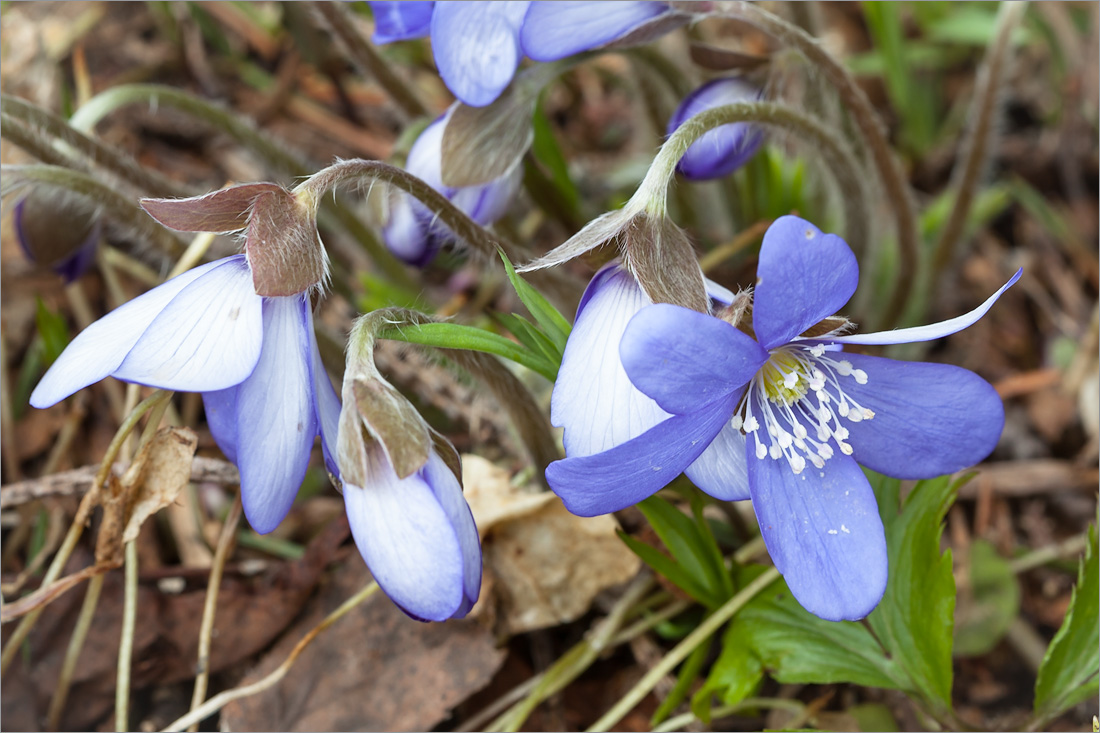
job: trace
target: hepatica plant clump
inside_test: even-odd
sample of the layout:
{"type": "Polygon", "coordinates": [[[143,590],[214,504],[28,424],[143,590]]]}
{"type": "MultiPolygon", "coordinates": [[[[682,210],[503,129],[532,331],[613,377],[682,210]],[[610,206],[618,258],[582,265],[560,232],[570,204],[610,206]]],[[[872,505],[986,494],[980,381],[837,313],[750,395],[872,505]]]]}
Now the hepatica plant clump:
{"type": "MultiPolygon", "coordinates": [[[[974,235],[996,120],[1025,6],[1011,2],[985,9],[987,38],[951,186],[938,208],[923,210],[906,177],[902,158],[920,151],[893,146],[878,113],[844,64],[814,38],[807,8],[791,8],[797,23],[760,5],[737,2],[373,2],[356,6],[312,4],[305,20],[382,93],[401,131],[391,160],[344,158],[316,166],[223,109],[175,89],[136,85],[107,89],[64,119],[18,98],[4,96],[4,135],[42,163],[5,167],[4,192],[14,202],[15,234],[28,255],[76,279],[94,261],[103,223],[165,263],[154,287],[107,312],[61,344],[28,398],[32,408],[46,409],[109,377],[144,388],[103,460],[108,469],[140,415],[152,414],[139,451],[179,392],[202,395],[197,421],[237,470],[244,518],[258,534],[272,533],[287,517],[312,466],[322,468],[343,500],[355,545],[381,591],[413,620],[442,623],[470,615],[482,594],[482,547],[463,487],[462,459],[444,430],[374,357],[381,341],[401,341],[431,352],[493,394],[523,447],[526,475],[578,517],[616,514],[631,531],[619,533],[672,609],[652,622],[668,643],[662,660],[591,727],[613,727],[671,673],[650,724],[661,731],[786,704],[766,693],[777,683],[853,685],[895,691],[916,723],[931,729],[973,727],[957,712],[952,692],[957,577],[940,534],[958,491],[997,449],[1006,422],[1002,398],[984,377],[942,359],[938,345],[989,317],[1021,288],[1027,269],[1000,262],[987,290],[959,293],[959,265],[974,235]],[[100,141],[89,131],[112,110],[134,101],[179,110],[232,135],[272,170],[272,180],[229,184],[217,191],[189,191],[100,141]],[[614,85],[632,103],[630,160],[615,169],[572,161],[563,133],[593,85],[614,85]]],[[[1097,692],[1097,557],[1091,532],[1064,622],[1038,661],[1032,715],[1010,724],[1040,728],[1097,692]]],[[[39,592],[6,607],[4,621],[22,619],[4,649],[5,669],[47,602],[66,558],[59,553],[39,592]]],[[[864,727],[893,722],[880,694],[843,706],[864,727]]],[[[535,688],[522,707],[487,725],[514,730],[552,689],[535,688]]],[[[564,656],[546,674],[565,685],[593,662],[564,656]]],[[[604,124],[616,111],[603,108],[582,122],[605,138],[623,133],[604,124]]],[[[789,727],[830,726],[816,715],[824,701],[787,720],[789,727]]],[[[73,533],[112,485],[102,471],[73,533]]],[[[133,563],[132,538],[100,567],[133,563]]],[[[198,694],[188,726],[215,710],[198,694]]],[[[661,601],[650,599],[628,613],[650,619],[661,601]]]]}

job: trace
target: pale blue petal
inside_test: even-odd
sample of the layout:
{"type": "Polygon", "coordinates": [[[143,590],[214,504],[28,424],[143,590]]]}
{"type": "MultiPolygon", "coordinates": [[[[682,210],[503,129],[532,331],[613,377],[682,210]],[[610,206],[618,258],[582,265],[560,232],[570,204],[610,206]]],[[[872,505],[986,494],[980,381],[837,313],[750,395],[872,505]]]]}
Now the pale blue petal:
{"type": "Polygon", "coordinates": [[[420,472],[447,516],[459,542],[463,566],[463,585],[464,601],[452,616],[456,618],[464,616],[477,601],[480,591],[482,576],[482,555],[479,536],[472,512],[463,495],[462,489],[455,475],[434,450],[420,472]]]}
{"type": "Polygon", "coordinates": [[[720,319],[679,306],[661,303],[645,307],[630,321],[622,337],[619,351],[623,366],[632,383],[645,394],[653,398],[662,409],[674,414],[693,412],[738,390],[746,384],[770,356],[754,339],[720,319]]]}
{"type": "Polygon", "coordinates": [[[841,454],[834,455],[821,470],[809,466],[800,474],[794,474],[786,460],[760,459],[747,450],[748,474],[753,505],[767,549],[776,567],[783,575],[793,595],[806,610],[826,620],[856,620],[864,617],[872,611],[883,595],[887,581],[888,563],[884,531],[872,489],[855,460],[841,454]]]}
{"type": "Polygon", "coordinates": [[[336,458],[337,454],[336,450],[341,402],[321,359],[317,343],[315,331],[310,316],[307,326],[311,359],[310,368],[319,430],[322,442],[322,449],[327,470],[333,475],[339,477],[340,473],[336,458]]]}
{"type": "Polygon", "coordinates": [[[434,258],[438,248],[425,223],[417,213],[416,208],[419,204],[413,201],[409,195],[403,192],[396,192],[391,200],[388,219],[383,228],[383,240],[390,252],[403,261],[414,266],[423,267],[434,258]]]}
{"type": "Polygon", "coordinates": [[[837,236],[823,233],[809,222],[794,216],[784,216],[777,219],[766,232],[761,247],[753,309],[753,322],[755,334],[764,348],[771,349],[786,343],[825,318],[838,312],[854,293],[858,282],[858,265],[848,245],[837,236]]]}
{"type": "Polygon", "coordinates": [[[230,462],[237,463],[237,413],[239,384],[225,389],[202,394],[205,415],[212,435],[216,443],[230,462]]]}
{"type": "Polygon", "coordinates": [[[372,0],[370,4],[375,22],[375,29],[370,40],[377,44],[385,44],[396,41],[419,38],[429,35],[430,25],[434,2],[418,0],[386,1],[372,0]]]}
{"type": "Polygon", "coordinates": [[[118,368],[149,326],[169,303],[186,287],[204,275],[225,265],[236,258],[227,258],[195,268],[176,277],[117,308],[92,324],[74,338],[46,373],[30,396],[30,404],[37,408],[49,407],[79,390],[108,376],[118,368]]]}
{"type": "Polygon", "coordinates": [[[201,392],[219,390],[240,383],[251,373],[259,357],[263,334],[261,308],[263,298],[255,293],[251,271],[242,258],[232,260],[206,274],[179,293],[153,321],[114,374],[118,379],[170,390],[201,392]]]}
{"type": "Polygon", "coordinates": [[[511,0],[492,2],[455,1],[436,4],[431,21],[431,33],[433,53],[440,75],[449,89],[458,99],[471,106],[480,107],[492,103],[509,84],[523,55],[519,40],[520,26],[530,3],[511,0]]]}
{"type": "Polygon", "coordinates": [[[523,167],[516,164],[509,173],[486,184],[455,189],[450,198],[455,205],[477,223],[486,226],[493,224],[508,211],[522,183],[523,167]]]}
{"type": "Polygon", "coordinates": [[[241,495],[245,514],[253,528],[261,534],[274,530],[290,510],[307,469],[313,444],[318,431],[310,371],[309,339],[307,334],[308,300],[300,296],[263,298],[263,348],[254,372],[239,386],[237,412],[237,463],[241,477],[241,495]]]}
{"type": "Polygon", "coordinates": [[[843,422],[850,434],[849,441],[854,450],[853,457],[862,464],[886,475],[907,479],[931,478],[973,466],[988,456],[997,445],[1004,425],[1004,411],[1001,398],[989,383],[972,372],[953,365],[905,362],[856,354],[845,354],[844,358],[867,374],[867,384],[859,385],[852,379],[840,379],[845,392],[874,413],[874,418],[857,423],[843,422]]]}
{"type": "Polygon", "coordinates": [[[672,481],[699,457],[730,418],[736,402],[736,396],[730,396],[705,407],[699,412],[671,417],[638,437],[609,450],[595,455],[567,458],[550,464],[545,473],[549,486],[562,500],[569,511],[580,516],[592,516],[617,511],[632,505],[652,495],[672,481]]]}
{"type": "Polygon", "coordinates": [[[630,319],[650,301],[633,277],[616,264],[610,264],[595,275],[582,298],[575,324],[569,337],[552,395],[551,420],[553,425],[564,428],[563,440],[567,456],[574,457],[599,453],[644,433],[669,415],[653,401],[635,388],[627,376],[619,357],[619,343],[630,319]]]}
{"type": "Polygon", "coordinates": [[[978,307],[963,315],[934,324],[883,332],[848,335],[828,338],[828,342],[870,345],[885,345],[928,341],[944,337],[960,331],[972,325],[982,318],[1005,291],[1019,280],[1024,269],[1020,268],[1008,282],[978,307]]]}
{"type": "Polygon", "coordinates": [[[553,61],[610,43],[668,11],[668,5],[663,2],[644,2],[615,0],[596,2],[580,2],[568,0],[556,0],[552,2],[537,1],[532,3],[521,32],[522,48],[528,56],[537,61],[553,61]]]}
{"type": "Polygon", "coordinates": [[[379,586],[403,611],[419,620],[442,621],[451,617],[463,604],[465,597],[463,555],[458,536],[447,514],[419,471],[400,481],[389,464],[372,467],[369,487],[359,487],[345,483],[344,496],[349,522],[356,545],[379,586]]]}
{"type": "Polygon", "coordinates": [[[750,498],[746,463],[745,436],[728,422],[706,449],[683,473],[700,489],[716,499],[727,501],[738,501],[750,498]]]}
{"type": "Polygon", "coordinates": [[[719,304],[727,306],[731,304],[736,296],[731,290],[707,278],[703,278],[707,295],[711,302],[712,310],[719,304]]]}

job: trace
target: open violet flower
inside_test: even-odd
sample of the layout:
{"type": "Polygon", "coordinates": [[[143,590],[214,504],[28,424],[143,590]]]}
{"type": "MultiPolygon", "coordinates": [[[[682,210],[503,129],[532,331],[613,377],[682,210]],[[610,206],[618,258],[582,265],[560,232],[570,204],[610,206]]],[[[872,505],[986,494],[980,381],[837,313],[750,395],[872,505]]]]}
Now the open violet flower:
{"type": "MultiPolygon", "coordinates": [[[[522,180],[522,169],[518,164],[503,176],[483,185],[456,188],[445,186],[442,180],[442,145],[444,132],[449,116],[449,112],[431,123],[414,142],[406,163],[406,170],[444,195],[461,210],[482,226],[491,225],[505,214],[514,199],[522,180]]],[[[395,192],[383,232],[383,239],[390,251],[407,263],[421,267],[426,266],[453,236],[448,229],[437,221],[433,212],[406,192],[395,192]]]]}
{"type": "MultiPolygon", "coordinates": [[[[632,383],[670,416],[638,436],[593,455],[571,455],[547,468],[547,481],[571,511],[584,517],[619,510],[650,496],[702,458],[700,488],[720,499],[751,499],[770,555],[796,598],[807,610],[827,620],[860,619],[876,606],[885,589],[888,567],[884,533],[873,492],[859,465],[902,479],[929,478],[961,470],[985,458],[995,448],[1004,424],[1003,403],[990,385],[972,372],[951,365],[901,362],[842,351],[846,344],[882,345],[931,340],[952,334],[975,323],[1021,275],[1020,271],[975,311],[937,324],[862,335],[843,335],[848,320],[830,317],[855,293],[859,267],[846,242],[796,217],[785,215],[772,224],[762,243],[750,334],[736,327],[747,303],[737,303],[713,316],[670,304],[647,305],[628,322],[619,345],[620,364],[632,383]]],[[[586,394],[555,391],[556,410],[586,411],[594,429],[610,432],[634,417],[585,407],[586,394]]],[[[595,382],[621,366],[598,358],[589,362],[590,381],[595,382]]],[[[571,341],[586,335],[574,329],[571,341]]]]}
{"type": "Polygon", "coordinates": [[[266,298],[255,293],[252,275],[244,255],[235,255],[189,270],[112,311],[80,333],[53,364],[30,396],[31,406],[46,408],[106,376],[166,390],[202,392],[211,432],[222,451],[240,470],[242,503],[249,522],[260,534],[272,531],[288,513],[307,470],[314,439],[320,433],[330,471],[340,403],[318,355],[307,294],[266,298]]]}
{"type": "MultiPolygon", "coordinates": [[[[762,129],[749,123],[738,122],[720,126],[707,132],[688,148],[678,164],[677,170],[688,180],[707,180],[724,177],[743,165],[757,152],[764,140],[764,134],[762,129]]],[[[760,100],[762,91],[742,78],[730,77],[711,81],[701,86],[685,98],[669,120],[668,131],[669,136],[686,121],[698,113],[721,105],[760,100]]]]}
{"type": "Polygon", "coordinates": [[[462,102],[475,107],[486,106],[494,102],[512,80],[516,69],[525,54],[537,61],[551,61],[611,43],[643,43],[687,22],[689,15],[671,11],[669,3],[652,1],[607,0],[600,2],[531,2],[515,0],[492,1],[404,2],[370,2],[375,20],[374,42],[379,44],[430,36],[434,58],[440,75],[449,90],[462,102]]]}

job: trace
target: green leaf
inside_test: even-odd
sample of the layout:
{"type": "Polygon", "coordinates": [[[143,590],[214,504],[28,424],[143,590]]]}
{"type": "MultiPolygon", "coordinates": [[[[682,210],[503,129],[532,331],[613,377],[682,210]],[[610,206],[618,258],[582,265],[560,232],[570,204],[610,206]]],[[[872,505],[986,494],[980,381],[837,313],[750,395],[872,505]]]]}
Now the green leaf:
{"type": "Polygon", "coordinates": [[[70,341],[69,331],[66,321],[58,312],[52,311],[47,307],[41,298],[36,296],[36,325],[38,333],[42,338],[43,344],[43,358],[46,365],[51,365],[60,355],[70,341]]]}
{"type": "Polygon", "coordinates": [[[704,586],[696,581],[682,566],[655,548],[619,530],[618,534],[625,544],[644,562],[657,573],[675,585],[696,600],[707,605],[713,604],[713,600],[704,586]]]}
{"type": "Polygon", "coordinates": [[[954,655],[959,656],[977,656],[987,653],[1000,641],[1019,612],[1020,604],[1020,588],[1016,575],[1008,561],[1001,557],[991,543],[978,539],[971,544],[969,554],[969,589],[959,591],[955,617],[954,655]]]}
{"type": "Polygon", "coordinates": [[[893,510],[896,505],[895,482],[879,482],[879,507],[885,528],[889,558],[889,579],[883,599],[867,620],[883,645],[911,682],[910,690],[929,704],[931,713],[937,717],[951,709],[952,661],[951,655],[954,619],[955,587],[950,551],[940,554],[940,540],[943,518],[954,500],[959,486],[970,477],[951,482],[949,476],[936,479],[918,482],[907,498],[900,514],[893,510]]]}
{"type": "Polygon", "coordinates": [[[580,194],[569,173],[568,164],[554,135],[549,120],[541,108],[537,108],[533,117],[534,136],[532,146],[532,153],[550,174],[552,180],[559,193],[573,212],[577,212],[580,200],[580,194]]]}
{"type": "Polygon", "coordinates": [[[1077,582],[1070,605],[1062,624],[1049,646],[1039,670],[1035,688],[1035,712],[1040,722],[1033,729],[1045,727],[1045,723],[1082,701],[1096,696],[1098,688],[1098,669],[1100,665],[1100,641],[1098,637],[1100,586],[1096,526],[1089,526],[1089,545],[1079,567],[1077,582]]]}
{"type": "Polygon", "coordinates": [[[378,337],[441,348],[462,349],[490,353],[506,358],[529,368],[552,381],[556,375],[558,365],[548,362],[545,358],[502,336],[485,330],[463,325],[450,323],[427,323],[419,325],[388,329],[379,334],[378,337]]]}
{"type": "Polygon", "coordinates": [[[543,332],[520,315],[493,312],[489,315],[501,324],[526,347],[532,351],[545,357],[549,362],[560,363],[561,356],[556,347],[543,332]]]}
{"type": "Polygon", "coordinates": [[[901,730],[890,708],[881,703],[863,703],[847,708],[846,712],[856,720],[860,731],[870,731],[891,732],[901,730]]]}
{"type": "Polygon", "coordinates": [[[702,687],[693,697],[691,705],[693,714],[705,723],[709,723],[712,696],[717,694],[724,705],[734,705],[754,694],[759,688],[764,676],[763,665],[754,650],[754,640],[747,635],[751,630],[748,626],[734,622],[728,625],[722,639],[721,651],[702,687]]]}
{"type": "Polygon", "coordinates": [[[642,512],[673,558],[696,582],[706,590],[707,599],[701,601],[710,608],[716,608],[732,595],[732,585],[719,552],[717,564],[709,546],[715,544],[712,537],[707,541],[699,524],[667,501],[654,496],[637,504],[637,508],[642,512]]]}
{"type": "MultiPolygon", "coordinates": [[[[886,657],[881,647],[866,627],[858,623],[825,621],[804,610],[793,597],[784,582],[779,580],[740,611],[731,624],[727,637],[750,642],[755,655],[776,680],[783,683],[826,683],[849,682],[866,686],[904,690],[908,681],[896,661],[886,657]]],[[[741,661],[742,668],[749,669],[748,663],[741,661]]]]}
{"type": "Polygon", "coordinates": [[[508,278],[520,299],[550,340],[557,348],[560,362],[560,354],[564,352],[565,347],[571,328],[569,321],[535,289],[517,274],[512,264],[501,250],[499,253],[503,262],[508,278]]]}

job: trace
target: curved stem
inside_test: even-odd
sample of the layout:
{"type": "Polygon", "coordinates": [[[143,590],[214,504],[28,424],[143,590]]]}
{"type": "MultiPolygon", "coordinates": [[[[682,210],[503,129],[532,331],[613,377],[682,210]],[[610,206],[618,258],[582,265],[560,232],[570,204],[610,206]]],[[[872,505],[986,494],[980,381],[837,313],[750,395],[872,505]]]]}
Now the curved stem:
{"type": "Polygon", "coordinates": [[[664,215],[668,187],[674,177],[676,167],[688,148],[707,132],[722,125],[738,122],[749,122],[777,128],[793,133],[811,144],[821,155],[825,165],[833,176],[840,190],[845,210],[845,221],[849,242],[858,253],[866,248],[868,234],[866,213],[870,207],[860,167],[850,147],[837,133],[787,105],[770,102],[739,102],[705,110],[691,117],[672,134],[659,151],[644,179],[628,206],[645,207],[657,214],[664,215]]]}
{"type": "Polygon", "coordinates": [[[697,646],[709,638],[755,596],[780,576],[778,571],[773,567],[766,570],[707,618],[679,643],[606,713],[590,727],[588,731],[606,731],[616,724],[648,694],[664,676],[668,674],[681,662],[688,657],[697,646]]]}
{"type": "MultiPolygon", "coordinates": [[[[119,224],[125,226],[142,238],[152,243],[161,250],[173,256],[179,256],[184,250],[182,243],[167,230],[157,224],[137,205],[91,175],[59,165],[0,166],[5,174],[16,180],[16,185],[23,182],[55,186],[86,197],[104,208],[106,214],[119,224]]],[[[10,178],[5,183],[5,190],[11,185],[10,178]]]]}
{"type": "Polygon", "coordinates": [[[178,184],[143,166],[126,154],[74,128],[62,117],[22,99],[5,94],[0,96],[0,110],[20,119],[32,127],[38,129],[75,150],[98,166],[116,175],[147,195],[166,197],[192,195],[188,187],[178,184]]]}
{"type": "Polygon", "coordinates": [[[201,706],[169,724],[163,731],[182,731],[188,727],[203,720],[221,709],[230,702],[262,692],[272,687],[283,679],[300,654],[326,629],[356,607],[371,597],[380,587],[373,581],[347,600],[304,636],[293,649],[281,665],[262,679],[254,683],[222,692],[207,701],[201,706]]]}
{"type": "Polygon", "coordinates": [[[754,25],[786,46],[798,50],[822,76],[836,89],[845,108],[851,116],[860,133],[859,137],[867,146],[895,217],[900,258],[900,267],[894,290],[879,327],[886,330],[896,325],[902,314],[921,263],[917,216],[910,189],[903,170],[887,139],[882,123],[867,97],[844,67],[806,32],[758,6],[742,0],[732,0],[721,5],[714,15],[736,19],[754,25]]]}
{"type": "Polygon", "coordinates": [[[940,274],[951,263],[955,248],[962,234],[992,148],[1000,106],[999,101],[1001,91],[1008,75],[1010,42],[1012,34],[1024,13],[1026,1],[1002,2],[997,14],[995,36],[978,77],[973,102],[968,116],[973,122],[960,148],[963,152],[962,159],[953,169],[950,187],[955,193],[956,201],[935,248],[933,260],[933,276],[940,274]]]}

